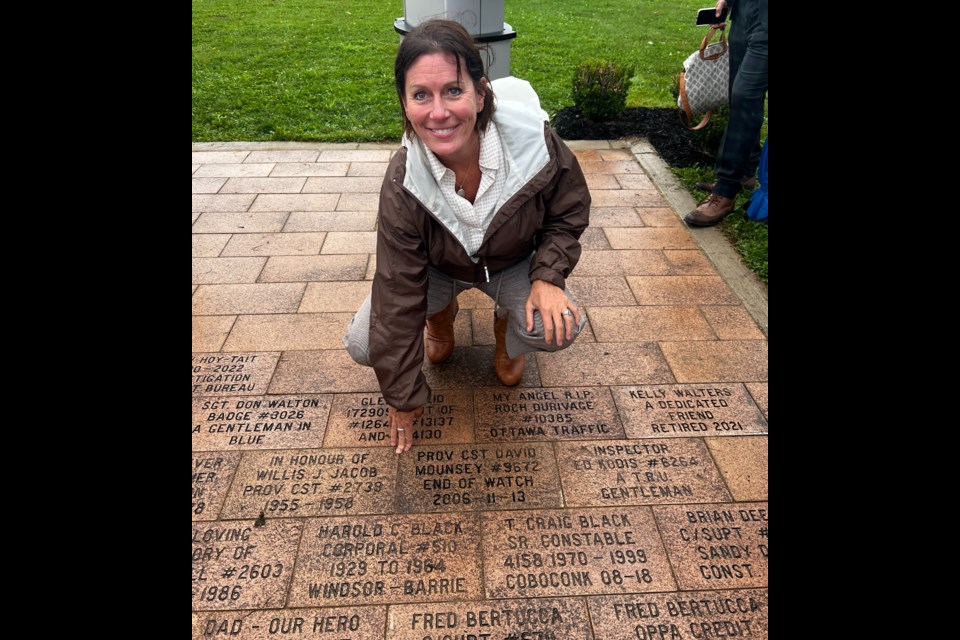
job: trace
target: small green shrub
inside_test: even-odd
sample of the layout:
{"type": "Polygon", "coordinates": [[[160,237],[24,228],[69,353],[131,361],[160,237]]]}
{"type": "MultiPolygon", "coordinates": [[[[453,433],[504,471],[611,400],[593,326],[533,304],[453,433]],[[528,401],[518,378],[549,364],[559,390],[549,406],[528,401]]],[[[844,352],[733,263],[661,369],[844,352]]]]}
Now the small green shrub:
{"type": "Polygon", "coordinates": [[[590,60],[582,63],[576,67],[572,82],[574,103],[587,118],[596,121],[604,121],[624,112],[626,100],[634,70],[615,62],[600,60],[590,60]]]}

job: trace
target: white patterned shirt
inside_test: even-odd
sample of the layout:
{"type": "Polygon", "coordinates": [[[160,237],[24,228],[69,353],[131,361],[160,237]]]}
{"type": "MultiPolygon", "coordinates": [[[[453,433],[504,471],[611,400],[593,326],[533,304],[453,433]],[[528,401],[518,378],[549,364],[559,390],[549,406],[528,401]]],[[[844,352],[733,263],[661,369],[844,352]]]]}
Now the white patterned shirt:
{"type": "Polygon", "coordinates": [[[465,248],[468,254],[473,256],[481,244],[485,233],[494,216],[506,182],[506,168],[501,144],[496,126],[490,122],[485,133],[480,134],[479,162],[481,171],[481,181],[473,204],[456,194],[455,172],[444,166],[428,147],[421,142],[431,171],[443,195],[461,224],[465,235],[463,239],[465,248]]]}

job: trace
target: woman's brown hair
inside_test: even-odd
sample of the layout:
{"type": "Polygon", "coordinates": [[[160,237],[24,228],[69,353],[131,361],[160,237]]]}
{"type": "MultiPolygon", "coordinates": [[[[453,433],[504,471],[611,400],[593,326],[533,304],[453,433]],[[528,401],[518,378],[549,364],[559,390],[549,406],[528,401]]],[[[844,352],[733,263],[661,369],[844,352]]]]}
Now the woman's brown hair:
{"type": "Polygon", "coordinates": [[[485,92],[484,106],[478,114],[475,127],[478,132],[484,132],[495,111],[494,95],[489,83],[484,88],[480,82],[484,75],[484,66],[479,47],[475,44],[472,37],[460,23],[454,21],[437,19],[422,23],[409,32],[403,39],[400,45],[395,62],[395,83],[403,114],[405,134],[413,138],[417,137],[404,109],[404,97],[407,71],[421,56],[439,53],[454,56],[457,69],[457,80],[461,80],[461,59],[477,93],[485,92]]]}

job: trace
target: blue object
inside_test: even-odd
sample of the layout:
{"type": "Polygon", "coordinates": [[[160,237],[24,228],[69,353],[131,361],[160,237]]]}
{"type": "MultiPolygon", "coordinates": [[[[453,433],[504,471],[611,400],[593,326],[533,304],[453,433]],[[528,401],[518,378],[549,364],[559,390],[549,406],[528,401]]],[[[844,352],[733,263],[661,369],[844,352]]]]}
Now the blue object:
{"type": "Polygon", "coordinates": [[[759,166],[758,177],[760,186],[752,195],[748,203],[747,215],[751,220],[760,221],[767,221],[768,215],[768,137],[764,142],[759,166]]]}

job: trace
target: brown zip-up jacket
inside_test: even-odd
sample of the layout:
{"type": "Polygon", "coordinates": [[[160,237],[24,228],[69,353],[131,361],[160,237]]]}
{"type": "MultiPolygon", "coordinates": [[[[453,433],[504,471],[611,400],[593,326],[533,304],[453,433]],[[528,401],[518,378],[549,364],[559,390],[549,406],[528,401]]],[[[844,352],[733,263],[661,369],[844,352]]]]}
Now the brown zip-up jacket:
{"type": "Polygon", "coordinates": [[[508,176],[503,203],[494,216],[475,255],[471,259],[457,235],[458,223],[428,169],[419,142],[407,140],[389,163],[380,193],[377,241],[377,261],[371,300],[369,355],[386,402],[397,410],[410,411],[431,401],[431,391],[422,372],[429,265],[456,279],[480,283],[533,254],[530,270],[530,280],[542,279],[562,288],[581,256],[580,236],[588,225],[591,200],[584,175],[575,156],[548,124],[510,103],[499,101],[493,118],[500,134],[508,176]]]}

